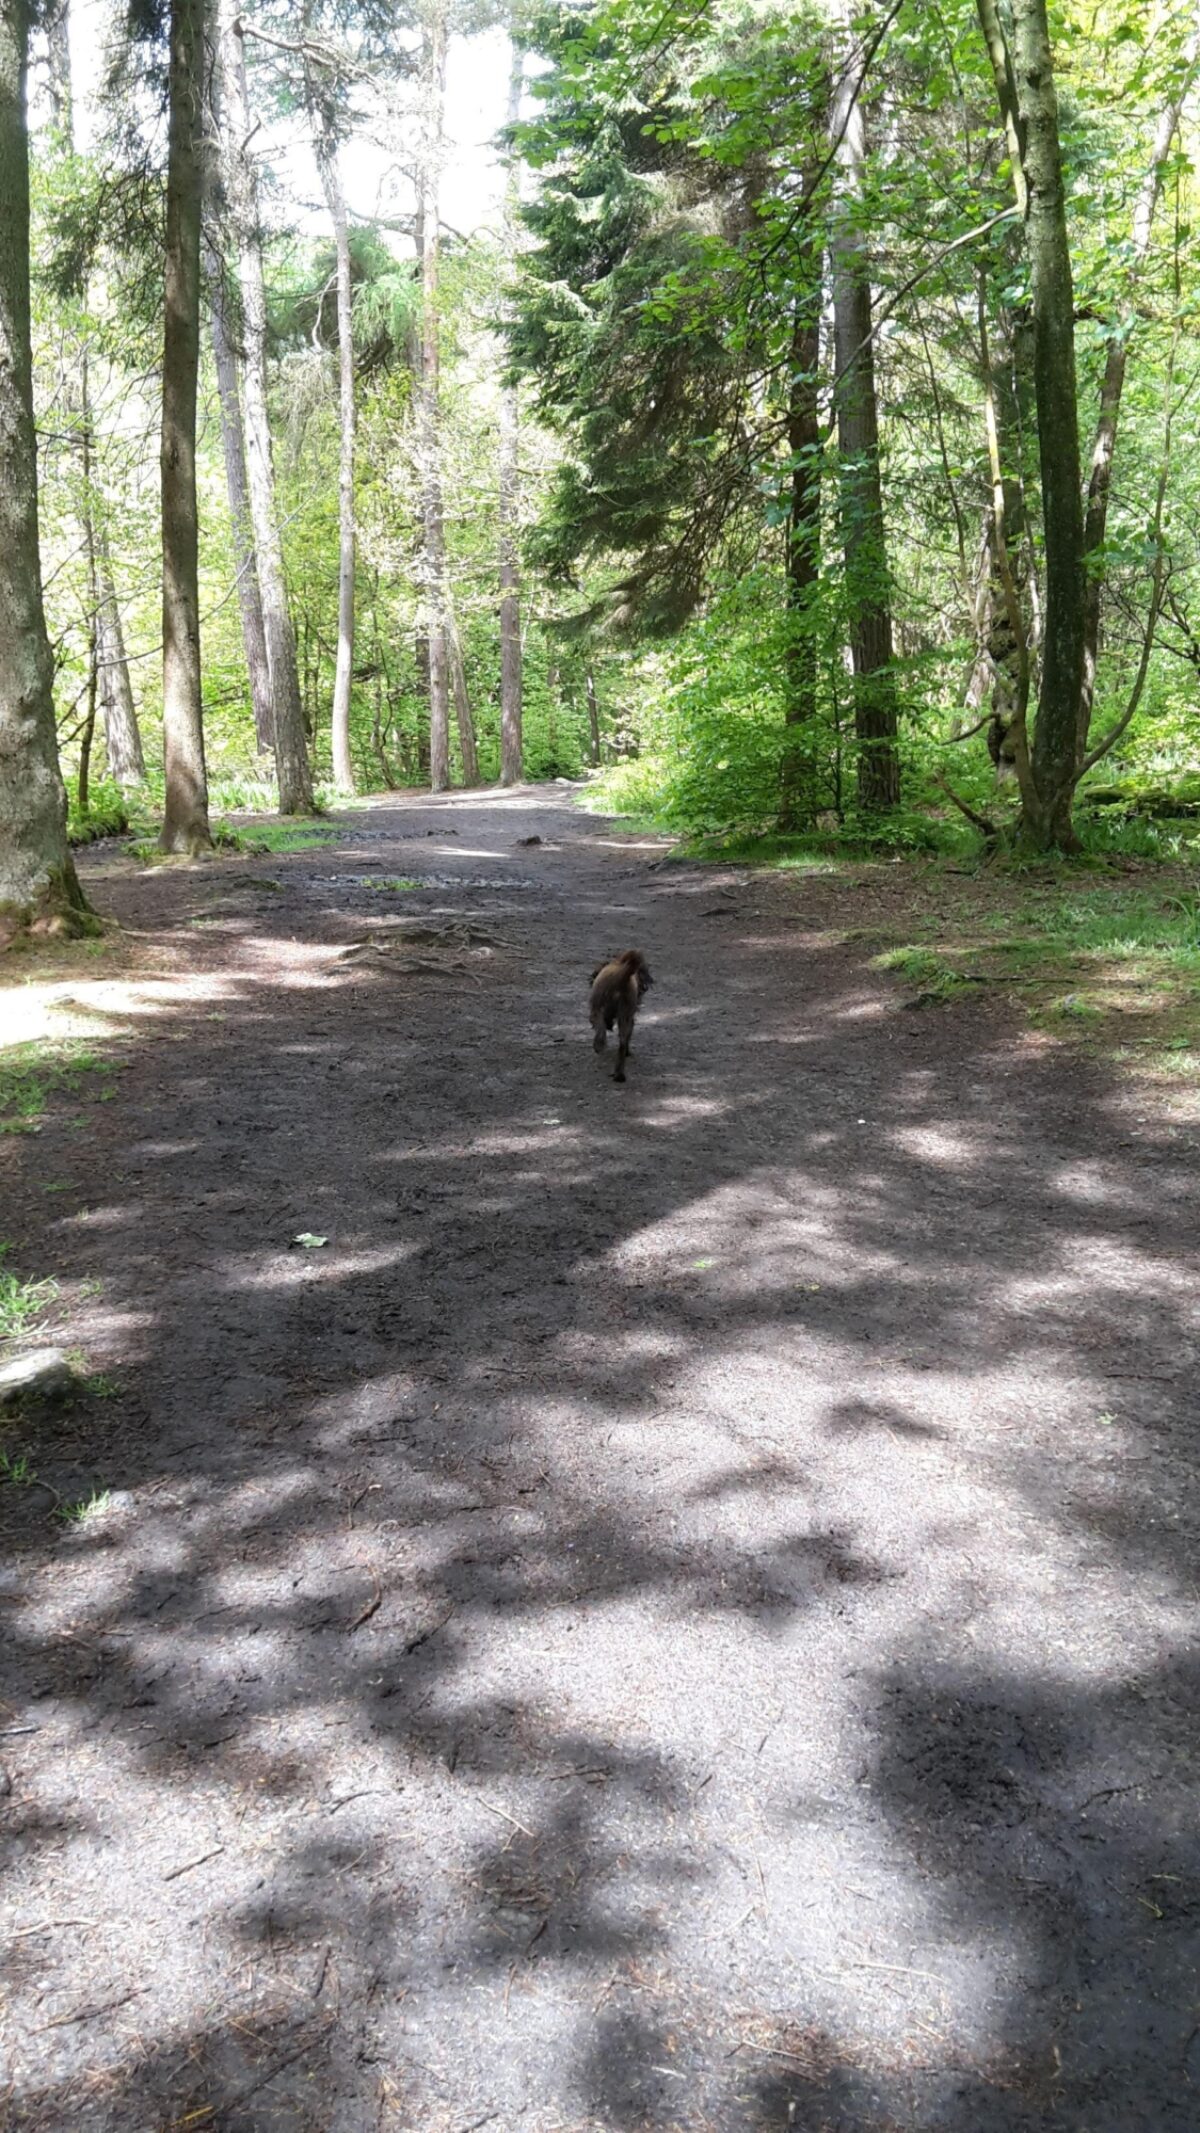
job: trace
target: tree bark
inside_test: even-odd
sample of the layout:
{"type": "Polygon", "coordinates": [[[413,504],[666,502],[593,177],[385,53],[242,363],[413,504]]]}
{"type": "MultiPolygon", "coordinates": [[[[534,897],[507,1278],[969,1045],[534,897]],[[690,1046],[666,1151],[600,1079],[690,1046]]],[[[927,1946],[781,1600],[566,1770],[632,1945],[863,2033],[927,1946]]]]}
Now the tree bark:
{"type": "Polygon", "coordinates": [[[228,298],[220,254],[212,229],[206,229],[204,254],[209,303],[210,329],[216,378],[244,650],[248,672],[258,753],[269,754],[274,746],[271,674],[249,507],[249,491],[236,352],[229,331],[228,298]]]}
{"type": "Polygon", "coordinates": [[[417,230],[422,282],[422,327],[417,419],[424,539],[423,571],[429,658],[430,734],[430,786],[435,793],[449,788],[449,652],[445,592],[445,543],[440,458],[440,364],[438,308],[440,251],[439,180],[443,140],[447,34],[445,0],[435,0],[424,39],[424,117],[417,230]]]}
{"type": "Polygon", "coordinates": [[[199,624],[196,435],[200,300],[200,235],[203,168],[202,86],[205,0],[172,0],[170,17],[164,333],[160,467],[163,577],[163,703],[165,810],[160,842],[164,852],[190,852],[211,844],[203,731],[199,624]]]}
{"type": "MultiPolygon", "coordinates": [[[[519,784],[523,775],[523,671],[520,607],[519,518],[519,398],[516,380],[501,386],[499,416],[499,549],[501,688],[501,784],[519,784]]],[[[504,218],[504,248],[510,268],[517,248],[521,165],[515,148],[510,147],[504,218]]],[[[519,120],[524,68],[524,51],[513,38],[507,116],[510,127],[519,120]]]]}
{"type": "Polygon", "coordinates": [[[99,688],[109,774],[124,789],[137,788],[145,782],[145,764],[140,729],[135,706],[120,610],[116,592],[106,525],[102,512],[94,518],[93,533],[97,565],[99,688]]]}
{"type": "MultiPolygon", "coordinates": [[[[992,500],[987,519],[987,653],[993,681],[992,710],[1006,736],[1017,705],[1021,684],[1021,650],[1009,608],[1015,593],[1022,642],[1028,647],[1030,634],[1026,613],[1027,573],[1027,513],[1020,464],[1021,398],[1017,383],[1020,359],[1012,313],[1002,305],[992,334],[985,332],[985,292],[981,285],[981,329],[986,370],[985,391],[990,397],[999,472],[993,469],[992,500]]],[[[993,729],[1001,750],[998,768],[1013,761],[1011,753],[1006,753],[998,729],[993,729]]]]}
{"type": "Polygon", "coordinates": [[[294,629],[288,604],[272,452],[267,393],[266,303],[255,175],[247,147],[251,131],[243,35],[236,0],[221,0],[221,157],[225,191],[234,223],[237,244],[243,344],[242,405],[250,510],[271,685],[271,720],[281,814],[311,814],[315,809],[294,629]]]}
{"type": "Polygon", "coordinates": [[[318,136],[317,159],[335,237],[339,384],[339,620],[331,730],[334,785],[350,793],[356,785],[350,745],[350,710],[354,652],[355,610],[355,520],[354,497],[356,429],[354,358],[352,330],[352,283],[348,217],[341,181],[336,140],[328,129],[318,136]]]}
{"type": "Polygon", "coordinates": [[[447,625],[446,635],[462,763],[464,785],[472,786],[479,782],[477,743],[466,678],[465,666],[457,620],[452,607],[447,599],[446,615],[447,625]]]}
{"type": "Polygon", "coordinates": [[[590,759],[593,767],[598,767],[601,760],[601,734],[597,693],[593,673],[589,668],[585,677],[585,694],[589,726],[590,748],[590,759]]]}
{"type": "MultiPolygon", "coordinates": [[[[145,779],[145,767],[103,508],[91,476],[92,424],[86,342],[78,351],[77,373],[65,381],[65,399],[80,423],[86,467],[80,506],[80,523],[94,594],[92,624],[100,706],[103,714],[109,774],[125,789],[138,787],[145,779]]],[[[64,150],[69,156],[74,154],[73,102],[70,47],[70,0],[61,0],[46,21],[51,103],[64,150]]]]}
{"type": "Polygon", "coordinates": [[[780,822],[783,829],[797,829],[812,819],[816,807],[812,755],[804,730],[816,716],[818,651],[812,611],[820,574],[821,495],[821,440],[818,397],[818,379],[821,297],[819,249],[808,245],[801,272],[790,347],[787,434],[791,466],[786,562],[788,618],[786,719],[788,728],[782,763],[780,822]]]}
{"type": "Polygon", "coordinates": [[[0,0],[0,277],[0,945],[5,945],[29,924],[79,932],[86,923],[86,910],[66,839],[67,800],[58,761],[52,688],[53,668],[42,603],[37,505],[37,456],[32,394],[29,179],[26,104],[28,36],[27,0],[0,0]]]}
{"type": "Polygon", "coordinates": [[[1084,529],[1075,361],[1073,281],[1067,231],[1056,95],[1045,0],[1013,0],[1013,70],[1024,149],[1024,178],[1028,196],[1026,230],[1031,273],[1034,368],[1045,553],[1045,615],[1038,715],[1030,760],[1039,802],[1032,818],[1023,822],[1024,834],[1039,848],[1075,846],[1070,810],[1079,763],[1079,721],[1084,663],[1085,606],[1084,529]]]}
{"type": "Polygon", "coordinates": [[[835,89],[831,114],[839,171],[830,242],[837,380],[835,392],[840,468],[840,512],[854,679],[858,801],[862,809],[877,813],[895,808],[900,798],[900,768],[896,745],[898,714],[894,669],[887,550],[880,475],[878,421],[872,332],[870,263],[861,228],[861,199],[867,142],[853,55],[848,55],[835,89]]]}

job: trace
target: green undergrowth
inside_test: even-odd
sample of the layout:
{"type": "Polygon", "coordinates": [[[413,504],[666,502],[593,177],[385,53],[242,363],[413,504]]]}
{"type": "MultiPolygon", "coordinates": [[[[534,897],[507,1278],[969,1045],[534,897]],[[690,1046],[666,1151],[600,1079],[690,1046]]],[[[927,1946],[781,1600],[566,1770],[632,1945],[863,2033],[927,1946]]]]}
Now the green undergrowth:
{"type": "Polygon", "coordinates": [[[904,936],[874,956],[874,967],[890,972],[927,999],[951,1000],[980,985],[1019,1000],[1030,1022],[1050,1030],[1088,1032],[1107,1046],[1118,1045],[1153,1055],[1176,1073],[1200,1074],[1200,896],[1179,876],[1129,882],[1049,868],[1035,881],[1013,874],[983,875],[953,894],[944,878],[922,883],[921,909],[910,910],[904,936]]]}
{"type": "Polygon", "coordinates": [[[248,853],[279,854],[305,851],[335,842],[338,834],[335,826],[314,822],[310,817],[264,821],[238,825],[223,821],[214,826],[214,838],[222,847],[248,853]]]}
{"type": "Polygon", "coordinates": [[[118,1062],[81,1042],[37,1040],[0,1048],[0,1134],[38,1132],[52,1098],[60,1094],[80,1095],[86,1092],[95,1100],[106,1101],[115,1093],[111,1076],[120,1069],[118,1062]]]}
{"type": "MultiPolygon", "coordinates": [[[[321,848],[337,841],[337,827],[306,818],[279,818],[243,824],[218,819],[212,823],[212,843],[215,852],[265,856],[283,855],[321,848]]],[[[150,866],[168,857],[160,852],[156,835],[135,839],[128,848],[131,856],[150,866]]]]}
{"type": "MultiPolygon", "coordinates": [[[[612,765],[594,777],[578,803],[589,812],[609,815],[628,833],[662,832],[677,838],[674,859],[808,870],[818,861],[841,858],[928,856],[981,864],[995,856],[976,827],[945,798],[923,766],[910,766],[906,774],[906,805],[884,816],[864,815],[850,806],[820,815],[814,826],[798,833],[782,833],[772,816],[776,796],[767,789],[743,812],[722,813],[718,778],[710,786],[679,778],[679,765],[652,753],[612,765]]],[[[1125,858],[1186,865],[1200,855],[1200,778],[1177,776],[1168,785],[1130,775],[1120,781],[1081,787],[1075,814],[1083,864],[1125,858]]],[[[1041,865],[1041,861],[1023,859],[1011,843],[1017,804],[1015,784],[998,789],[988,775],[977,775],[964,792],[969,803],[998,827],[1000,855],[1013,865],[1041,865]]]]}
{"type": "Polygon", "coordinates": [[[133,831],[148,830],[149,824],[139,819],[139,810],[131,805],[123,790],[113,782],[106,780],[92,786],[87,807],[81,808],[74,788],[69,793],[68,820],[68,840],[73,847],[80,847],[106,838],[123,836],[133,831]]]}

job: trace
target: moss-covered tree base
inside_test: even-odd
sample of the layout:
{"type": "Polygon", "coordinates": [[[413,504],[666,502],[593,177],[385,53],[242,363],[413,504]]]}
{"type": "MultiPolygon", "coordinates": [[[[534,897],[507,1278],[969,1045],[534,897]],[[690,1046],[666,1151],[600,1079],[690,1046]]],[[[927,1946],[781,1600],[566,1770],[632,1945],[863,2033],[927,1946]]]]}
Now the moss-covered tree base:
{"type": "Polygon", "coordinates": [[[158,852],[163,858],[200,859],[212,856],[215,847],[211,833],[181,827],[171,828],[164,826],[158,845],[158,852]]]}
{"type": "Polygon", "coordinates": [[[103,931],[102,922],[87,903],[72,863],[68,861],[66,867],[51,872],[36,897],[30,903],[0,902],[0,953],[23,942],[51,939],[75,939],[100,935],[103,931]]]}

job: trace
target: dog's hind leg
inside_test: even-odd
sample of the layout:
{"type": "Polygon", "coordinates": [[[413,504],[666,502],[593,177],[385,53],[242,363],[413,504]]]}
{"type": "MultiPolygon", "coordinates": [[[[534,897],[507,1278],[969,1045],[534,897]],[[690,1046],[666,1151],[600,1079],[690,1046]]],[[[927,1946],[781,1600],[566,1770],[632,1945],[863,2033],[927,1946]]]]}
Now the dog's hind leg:
{"type": "Polygon", "coordinates": [[[630,1051],[634,1019],[634,1009],[622,1001],[618,1015],[618,1035],[619,1039],[616,1069],[613,1078],[615,1082],[621,1083],[625,1082],[625,1063],[630,1051]]]}

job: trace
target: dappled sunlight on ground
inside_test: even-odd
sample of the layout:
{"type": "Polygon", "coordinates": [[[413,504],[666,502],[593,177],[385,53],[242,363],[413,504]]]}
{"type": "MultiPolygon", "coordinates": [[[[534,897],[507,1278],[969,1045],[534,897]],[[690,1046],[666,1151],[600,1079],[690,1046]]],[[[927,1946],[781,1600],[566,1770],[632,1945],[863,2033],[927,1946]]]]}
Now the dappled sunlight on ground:
{"type": "MultiPolygon", "coordinates": [[[[2,1763],[10,1768],[6,2074],[14,2128],[228,2125],[234,2129],[724,2133],[1191,2129],[1195,2031],[1194,1386],[1198,1358],[1194,1150],[1084,1057],[1010,1030],[977,999],[916,1016],[834,936],[835,882],[722,886],[749,906],[715,929],[624,840],[595,838],[561,802],[481,795],[369,813],[398,876],[429,827],[462,813],[545,841],[511,861],[547,869],[545,906],[498,920],[495,961],[462,989],[336,966],[370,898],[336,915],[312,853],[275,862],[288,901],[235,936],[192,930],[170,1014],[144,1024],[113,1102],[8,1149],[23,1263],[104,1291],[70,1327],[114,1386],[24,1429],[41,1493],[4,1487],[2,1763]],[[583,984],[612,935],[613,896],[629,897],[655,977],[623,1090],[590,1052],[583,984]],[[109,1499],[72,1522],[54,1514],[96,1487],[109,1499]],[[47,1164],[72,1192],[44,1197],[47,1164]]],[[[169,923],[198,900],[195,874],[154,881],[169,923]]]]}

